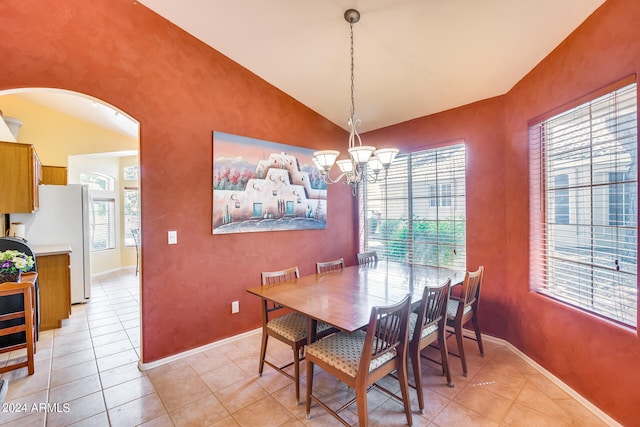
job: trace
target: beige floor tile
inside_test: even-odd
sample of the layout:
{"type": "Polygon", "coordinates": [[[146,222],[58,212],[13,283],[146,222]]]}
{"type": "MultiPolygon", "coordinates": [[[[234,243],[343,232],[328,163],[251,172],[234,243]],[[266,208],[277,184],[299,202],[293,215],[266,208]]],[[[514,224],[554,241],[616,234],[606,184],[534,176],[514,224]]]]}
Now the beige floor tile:
{"type": "Polygon", "coordinates": [[[10,421],[5,422],[5,418],[0,415],[0,424],[3,427],[42,427],[45,423],[45,413],[40,413],[36,412],[25,416],[21,418],[10,421]]]}
{"type": "Polygon", "coordinates": [[[212,396],[213,394],[203,379],[196,375],[190,365],[185,367],[168,371],[166,374],[150,378],[155,389],[168,411],[172,411],[187,404],[208,396],[212,396]]]}
{"type": "Polygon", "coordinates": [[[208,371],[201,375],[202,380],[208,385],[211,390],[215,391],[219,391],[235,383],[244,379],[248,379],[250,377],[242,370],[234,365],[230,365],[208,371]]]}
{"type": "Polygon", "coordinates": [[[255,426],[268,427],[275,427],[295,418],[292,414],[275,399],[270,395],[256,402],[233,414],[233,417],[240,426],[247,427],[255,426]]]}
{"type": "Polygon", "coordinates": [[[54,387],[88,376],[93,375],[98,373],[96,362],[92,360],[87,362],[76,365],[51,372],[50,383],[50,387],[54,387]]]}
{"type": "Polygon", "coordinates": [[[544,392],[531,382],[527,382],[518,396],[515,402],[542,413],[556,420],[569,423],[571,422],[571,416],[564,411],[554,400],[549,398],[544,392]]]}
{"type": "Polygon", "coordinates": [[[108,356],[122,352],[133,349],[133,347],[128,339],[126,339],[104,345],[93,347],[95,355],[98,359],[108,356]]]}
{"type": "Polygon", "coordinates": [[[87,349],[72,353],[67,354],[53,358],[52,365],[52,371],[56,371],[61,369],[80,364],[86,362],[95,360],[93,348],[89,348],[87,349]]]}
{"type": "Polygon", "coordinates": [[[142,376],[120,384],[119,384],[110,388],[105,388],[103,392],[107,408],[109,409],[123,404],[129,401],[137,399],[152,393],[155,391],[153,386],[147,376],[142,376]]]}
{"type": "Polygon", "coordinates": [[[208,426],[229,416],[230,414],[214,395],[210,395],[189,403],[181,407],[170,412],[171,419],[177,427],[188,426],[208,426]]]}
{"type": "Polygon", "coordinates": [[[138,363],[135,362],[113,368],[99,373],[103,388],[108,388],[145,375],[146,374],[138,369],[138,363]]]}
{"type": "Polygon", "coordinates": [[[231,413],[233,413],[267,396],[267,392],[262,387],[257,384],[257,379],[253,378],[245,378],[216,392],[215,395],[225,408],[231,413]]]}
{"type": "Polygon", "coordinates": [[[110,424],[106,410],[105,412],[101,412],[93,416],[77,422],[70,425],[72,427],[110,427],[110,424]]]}
{"type": "Polygon", "coordinates": [[[518,403],[515,403],[507,414],[501,425],[505,427],[528,427],[532,426],[541,427],[559,427],[572,426],[571,421],[558,420],[543,414],[518,403]]]}
{"type": "Polygon", "coordinates": [[[132,349],[131,349],[97,359],[98,368],[100,372],[105,371],[121,366],[129,364],[135,362],[139,360],[137,353],[132,349]]]}
{"type": "Polygon", "coordinates": [[[66,383],[57,387],[51,388],[49,396],[49,402],[56,403],[65,403],[102,390],[99,376],[95,374],[66,383]]]}
{"type": "Polygon", "coordinates": [[[154,393],[108,410],[110,420],[113,427],[124,427],[135,426],[154,419],[166,414],[166,410],[157,394],[154,393]]]}
{"type": "MultiPolygon", "coordinates": [[[[1,416],[2,423],[10,423],[33,415],[32,408],[42,403],[47,402],[47,391],[45,390],[28,395],[17,397],[19,398],[11,399],[7,398],[2,406],[2,411],[1,416]]],[[[17,425],[21,425],[18,422],[17,425]]]]}
{"type": "Polygon", "coordinates": [[[469,384],[458,394],[452,399],[459,404],[473,410],[489,419],[500,423],[508,411],[513,402],[511,399],[506,398],[487,390],[480,386],[469,384]]]}
{"type": "Polygon", "coordinates": [[[68,402],[68,411],[54,412],[47,414],[47,427],[51,427],[66,426],[81,420],[88,418],[105,411],[104,400],[101,392],[97,392],[89,395],[84,396],[75,400],[68,402]]]}
{"type": "Polygon", "coordinates": [[[460,426],[489,427],[498,426],[498,423],[489,419],[470,409],[455,402],[451,402],[433,419],[434,423],[440,426],[460,426]]]}
{"type": "Polygon", "coordinates": [[[174,427],[174,424],[169,414],[165,414],[151,420],[145,422],[140,425],[143,427],[174,427]]]}
{"type": "MultiPolygon", "coordinates": [[[[19,378],[8,375],[6,376],[9,378],[10,384],[6,399],[11,400],[30,395],[42,391],[46,391],[49,386],[49,376],[48,369],[40,369],[35,371],[33,375],[26,375],[27,373],[26,368],[24,368],[24,375],[19,378]]],[[[12,374],[16,375],[22,370],[11,371],[12,374]]]]}

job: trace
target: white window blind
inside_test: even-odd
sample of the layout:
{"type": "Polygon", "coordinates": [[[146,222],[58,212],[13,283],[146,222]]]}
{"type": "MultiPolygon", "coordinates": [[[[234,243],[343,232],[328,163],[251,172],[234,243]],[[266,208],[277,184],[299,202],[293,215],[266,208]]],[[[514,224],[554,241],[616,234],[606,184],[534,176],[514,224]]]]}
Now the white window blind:
{"type": "Polygon", "coordinates": [[[91,218],[92,246],[91,251],[97,251],[115,248],[115,199],[106,199],[92,198],[92,206],[93,212],[91,218]]]}
{"type": "Polygon", "coordinates": [[[633,83],[530,126],[530,221],[530,287],[561,301],[589,312],[635,328],[637,323],[637,162],[637,115],[636,84],[633,83]]]}
{"type": "Polygon", "coordinates": [[[360,229],[360,251],[377,251],[379,257],[425,265],[448,267],[464,270],[466,266],[466,151],[464,143],[399,155],[390,168],[387,179],[373,184],[369,183],[361,186],[360,229]]]}

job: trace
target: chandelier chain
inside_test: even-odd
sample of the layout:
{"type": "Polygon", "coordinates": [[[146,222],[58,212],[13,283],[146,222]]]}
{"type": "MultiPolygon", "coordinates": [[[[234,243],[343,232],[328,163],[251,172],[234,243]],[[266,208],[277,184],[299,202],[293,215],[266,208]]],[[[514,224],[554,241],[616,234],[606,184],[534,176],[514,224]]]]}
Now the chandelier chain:
{"type": "Polygon", "coordinates": [[[353,123],[355,115],[355,110],[354,87],[354,45],[353,26],[353,22],[350,22],[350,39],[351,43],[350,48],[351,64],[350,68],[351,74],[351,103],[350,118],[352,126],[355,126],[355,123],[353,123]]]}

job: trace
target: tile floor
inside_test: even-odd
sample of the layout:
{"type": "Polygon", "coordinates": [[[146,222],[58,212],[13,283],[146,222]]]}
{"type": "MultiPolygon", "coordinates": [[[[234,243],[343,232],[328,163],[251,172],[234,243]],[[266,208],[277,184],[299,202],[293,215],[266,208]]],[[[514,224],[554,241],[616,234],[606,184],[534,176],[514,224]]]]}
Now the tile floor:
{"type": "MultiPolygon", "coordinates": [[[[338,425],[337,421],[316,405],[312,406],[311,420],[306,419],[304,405],[295,404],[293,382],[266,366],[262,378],[257,375],[260,334],[255,334],[144,372],[138,371],[139,345],[139,294],[137,277],[129,270],[94,278],[90,303],[73,306],[72,316],[62,328],[42,333],[37,345],[36,372],[33,376],[26,376],[26,368],[2,375],[10,380],[10,388],[4,407],[0,409],[0,425],[5,426],[187,426],[321,426],[338,425]]],[[[413,426],[603,426],[607,425],[506,347],[489,341],[485,342],[486,356],[481,358],[473,341],[464,344],[469,360],[469,377],[462,377],[459,359],[451,357],[454,388],[447,387],[437,365],[423,360],[426,408],[423,415],[413,414],[413,426]]],[[[406,426],[401,405],[377,390],[372,390],[368,397],[371,426],[406,426]]],[[[314,387],[336,405],[352,397],[352,391],[317,368],[314,387]]],[[[289,349],[272,339],[269,352],[273,358],[284,360],[290,357],[289,349]]],[[[357,413],[354,405],[342,413],[357,426],[357,413]]],[[[22,357],[24,353],[1,354],[0,365],[9,358],[22,357]]],[[[415,391],[410,389],[413,409],[418,408],[415,391]]],[[[450,339],[451,346],[455,348],[455,340],[450,339]]]]}

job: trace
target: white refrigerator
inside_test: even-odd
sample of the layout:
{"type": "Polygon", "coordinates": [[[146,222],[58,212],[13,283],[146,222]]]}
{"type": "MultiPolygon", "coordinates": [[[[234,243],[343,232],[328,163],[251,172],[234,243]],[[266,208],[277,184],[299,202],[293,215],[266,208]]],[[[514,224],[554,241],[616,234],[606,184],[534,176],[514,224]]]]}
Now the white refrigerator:
{"type": "Polygon", "coordinates": [[[11,221],[25,223],[25,237],[28,245],[32,247],[56,245],[67,245],[71,246],[70,262],[71,303],[84,303],[90,298],[91,288],[90,256],[91,252],[90,233],[90,202],[87,185],[71,184],[65,186],[59,185],[39,185],[39,209],[33,214],[11,214],[11,221]]]}

